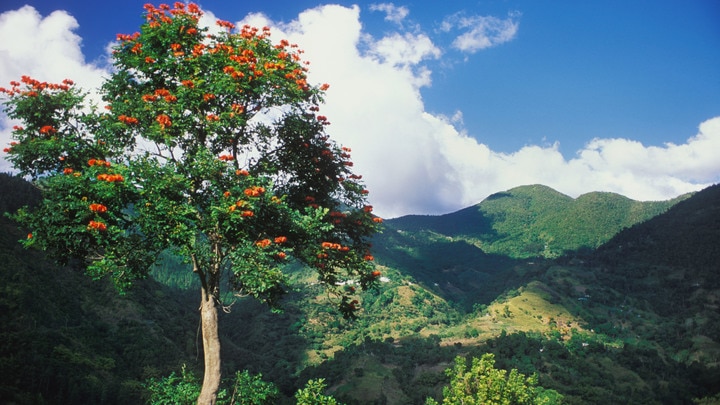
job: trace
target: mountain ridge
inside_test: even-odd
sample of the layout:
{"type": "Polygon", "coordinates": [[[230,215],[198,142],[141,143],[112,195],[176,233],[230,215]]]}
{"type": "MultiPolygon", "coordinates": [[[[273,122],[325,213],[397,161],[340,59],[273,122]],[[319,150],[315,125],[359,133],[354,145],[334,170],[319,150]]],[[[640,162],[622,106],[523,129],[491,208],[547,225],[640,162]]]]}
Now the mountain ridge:
{"type": "Polygon", "coordinates": [[[433,232],[444,236],[463,239],[478,245],[487,253],[503,254],[515,258],[543,257],[553,258],[574,250],[596,248],[622,229],[651,218],[665,211],[678,202],[688,198],[693,194],[687,194],[665,201],[637,201],[616,193],[592,192],[573,198],[544,185],[530,185],[516,187],[502,192],[494,193],[478,204],[447,214],[434,216],[410,215],[384,221],[388,227],[400,230],[433,232]]]}

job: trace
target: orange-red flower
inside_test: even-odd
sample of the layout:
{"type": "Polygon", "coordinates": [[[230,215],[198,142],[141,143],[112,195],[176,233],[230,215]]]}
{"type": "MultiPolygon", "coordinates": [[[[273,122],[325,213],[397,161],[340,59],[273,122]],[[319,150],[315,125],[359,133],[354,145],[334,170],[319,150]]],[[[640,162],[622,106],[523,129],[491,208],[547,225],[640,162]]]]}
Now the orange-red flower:
{"type": "Polygon", "coordinates": [[[122,182],[124,181],[124,177],[122,175],[118,174],[103,174],[105,173],[97,175],[97,179],[100,181],[105,181],[113,183],[114,182],[122,182]]]}
{"type": "Polygon", "coordinates": [[[71,168],[64,168],[63,170],[63,174],[68,175],[73,173],[73,169],[71,168]]]}
{"type": "Polygon", "coordinates": [[[266,191],[264,187],[258,186],[253,186],[244,190],[244,194],[248,196],[249,197],[258,197],[262,195],[266,191]]]}
{"type": "Polygon", "coordinates": [[[162,130],[163,129],[172,125],[172,122],[169,116],[165,114],[160,114],[162,115],[157,116],[156,120],[159,124],[162,130]]]}
{"type": "Polygon", "coordinates": [[[57,132],[55,128],[54,127],[50,125],[47,125],[40,128],[40,133],[43,134],[48,134],[57,132]]]}
{"type": "Polygon", "coordinates": [[[267,247],[272,244],[272,241],[269,239],[264,239],[259,241],[258,241],[255,243],[257,247],[263,248],[267,247]]]}
{"type": "Polygon", "coordinates": [[[92,230],[93,229],[101,231],[105,231],[107,230],[107,226],[105,223],[97,221],[91,220],[88,225],[88,229],[92,230]]]}
{"type": "Polygon", "coordinates": [[[374,271],[370,274],[374,277],[378,277],[382,274],[381,272],[376,270],[377,271],[374,271]]]}
{"type": "Polygon", "coordinates": [[[99,159],[96,159],[92,158],[88,160],[88,166],[100,166],[109,167],[111,166],[110,162],[99,159]]]}
{"type": "Polygon", "coordinates": [[[234,160],[234,157],[232,155],[226,154],[222,154],[224,155],[220,155],[218,158],[223,161],[230,161],[234,160]]]}
{"type": "Polygon", "coordinates": [[[247,176],[249,175],[249,171],[244,169],[238,169],[240,170],[236,170],[235,174],[239,176],[247,176]]]}
{"type": "Polygon", "coordinates": [[[92,204],[90,204],[89,209],[94,212],[103,213],[107,212],[107,207],[102,204],[94,203],[92,204]]]}
{"type": "MultiPolygon", "coordinates": [[[[136,124],[140,123],[139,122],[137,118],[127,116],[123,114],[118,117],[118,120],[128,125],[136,124]]],[[[147,101],[149,100],[145,100],[144,96],[143,95],[143,100],[147,101]]]]}
{"type": "Polygon", "coordinates": [[[235,24],[232,23],[227,21],[219,20],[219,18],[216,22],[217,25],[226,29],[231,30],[235,28],[235,24]]]}
{"type": "Polygon", "coordinates": [[[243,211],[241,214],[242,217],[250,217],[254,216],[254,213],[252,211],[246,210],[247,211],[243,211]]]}
{"type": "Polygon", "coordinates": [[[274,239],[274,241],[275,243],[280,244],[285,243],[287,241],[287,237],[283,236],[279,236],[274,239]]]}
{"type": "Polygon", "coordinates": [[[197,5],[193,3],[189,3],[187,6],[187,9],[189,13],[197,15],[203,14],[202,13],[197,5]]]}

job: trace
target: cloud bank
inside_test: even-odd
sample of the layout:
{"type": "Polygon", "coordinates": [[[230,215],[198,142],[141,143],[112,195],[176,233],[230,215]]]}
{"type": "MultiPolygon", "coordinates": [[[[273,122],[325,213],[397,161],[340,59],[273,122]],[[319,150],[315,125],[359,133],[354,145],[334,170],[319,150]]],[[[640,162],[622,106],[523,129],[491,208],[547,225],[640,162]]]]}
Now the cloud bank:
{"type": "MultiPolygon", "coordinates": [[[[342,144],[352,148],[356,172],[362,175],[371,192],[370,199],[379,215],[391,217],[407,214],[435,214],[453,211],[478,202],[490,194],[524,184],[545,184],[571,196],[593,191],[612,191],[640,200],[661,200],[706,187],[720,180],[720,116],[700,123],[696,133],[690,133],[685,143],[648,146],[632,140],[616,138],[593,139],[569,159],[559,153],[559,145],[529,145],[513,153],[495,152],[462,129],[462,111],[447,117],[426,111],[420,90],[432,84],[432,72],[428,64],[453,51],[466,56],[513,40],[520,28],[515,14],[503,19],[491,16],[450,15],[442,21],[441,31],[456,36],[446,48],[434,42],[431,35],[413,27],[413,31],[403,31],[403,23],[410,11],[384,2],[373,9],[387,14],[386,20],[396,29],[376,38],[363,31],[360,8],[329,5],[307,10],[289,23],[275,23],[261,14],[248,15],[237,23],[272,27],[276,39],[286,38],[304,49],[310,63],[310,78],[317,83],[331,83],[321,114],[330,117],[330,135],[342,144]]],[[[28,73],[41,80],[58,81],[68,76],[87,88],[97,87],[105,71],[84,61],[79,38],[72,31],[78,27],[75,19],[61,11],[42,18],[32,7],[27,7],[0,15],[0,85],[28,73]],[[45,52],[29,52],[34,47],[45,52]],[[49,62],[47,55],[55,55],[49,62]]],[[[0,144],[8,144],[10,123],[0,117],[0,144]]],[[[9,164],[0,158],[0,171],[9,171],[9,164]]]]}

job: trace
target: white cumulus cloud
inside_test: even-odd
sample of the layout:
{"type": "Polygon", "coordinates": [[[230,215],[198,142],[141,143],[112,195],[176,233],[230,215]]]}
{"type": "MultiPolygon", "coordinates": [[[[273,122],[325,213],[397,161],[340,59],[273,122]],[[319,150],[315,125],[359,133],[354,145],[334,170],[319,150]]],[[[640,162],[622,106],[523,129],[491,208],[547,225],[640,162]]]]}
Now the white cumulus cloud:
{"type": "Polygon", "coordinates": [[[463,13],[458,13],[447,17],[443,21],[441,25],[441,31],[448,32],[461,31],[462,33],[458,35],[452,43],[453,47],[463,52],[474,53],[481,50],[502,44],[511,40],[515,37],[519,28],[518,13],[511,14],[507,19],[502,19],[492,16],[468,16],[463,13]]]}
{"type": "Polygon", "coordinates": [[[380,11],[386,13],[385,20],[393,22],[397,24],[401,24],[404,19],[409,15],[409,9],[404,6],[397,6],[392,3],[382,3],[378,4],[371,4],[368,8],[372,11],[380,11]]]}

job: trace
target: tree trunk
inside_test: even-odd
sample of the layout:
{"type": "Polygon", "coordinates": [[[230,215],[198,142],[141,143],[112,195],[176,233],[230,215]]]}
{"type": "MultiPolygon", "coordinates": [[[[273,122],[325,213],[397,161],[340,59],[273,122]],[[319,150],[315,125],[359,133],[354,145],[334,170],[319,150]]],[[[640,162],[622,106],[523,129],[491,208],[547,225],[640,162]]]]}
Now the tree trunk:
{"type": "Polygon", "coordinates": [[[202,288],[202,298],[200,310],[201,314],[201,319],[204,359],[204,364],[205,368],[202,389],[197,402],[198,405],[214,405],[217,399],[217,395],[221,380],[221,368],[220,343],[218,329],[218,304],[213,295],[209,293],[205,288],[202,288]]]}

